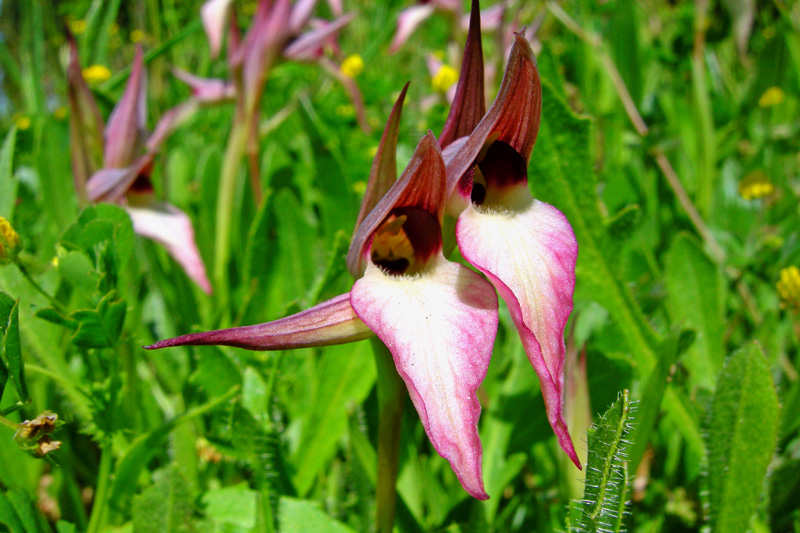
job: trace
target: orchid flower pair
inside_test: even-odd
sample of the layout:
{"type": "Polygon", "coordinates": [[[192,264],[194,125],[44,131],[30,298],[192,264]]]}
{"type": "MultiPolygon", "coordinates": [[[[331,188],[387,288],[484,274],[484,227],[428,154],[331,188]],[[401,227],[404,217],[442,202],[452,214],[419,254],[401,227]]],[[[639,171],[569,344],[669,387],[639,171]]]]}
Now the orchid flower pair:
{"type": "Polygon", "coordinates": [[[146,75],[144,69],[142,49],[138,48],[124,94],[112,112],[105,127],[93,95],[83,78],[76,42],[70,40],[70,61],[67,71],[69,100],[71,111],[70,127],[71,133],[73,178],[81,201],[117,203],[122,205],[130,215],[135,232],[162,244],[185,271],[205,292],[212,293],[205,267],[196,245],[191,221],[187,215],[172,205],[156,200],[150,176],[156,152],[168,135],[186,115],[185,109],[175,108],[163,116],[152,135],[148,135],[146,129],[146,75]]]}
{"type": "Polygon", "coordinates": [[[474,1],[468,38],[454,104],[438,142],[430,131],[423,137],[403,174],[394,182],[394,154],[400,110],[405,94],[405,88],[393,109],[376,156],[346,265],[357,280],[349,292],[300,313],[266,324],[191,334],[159,342],[147,348],[219,344],[257,350],[278,350],[351,342],[375,335],[387,346],[430,440],[437,452],[448,460],[465,490],[477,499],[488,499],[482,480],[482,449],[476,428],[481,408],[475,392],[486,375],[498,325],[498,292],[508,306],[526,352],[540,380],[548,418],[563,450],[581,468],[566,426],[562,406],[565,349],[564,331],[572,306],[577,246],[569,221],[554,207],[531,198],[526,170],[541,119],[541,87],[531,45],[517,34],[498,96],[487,113],[484,104],[479,12],[474,1]],[[445,214],[456,217],[455,239],[464,258],[484,276],[445,257],[442,232],[445,214]]]}

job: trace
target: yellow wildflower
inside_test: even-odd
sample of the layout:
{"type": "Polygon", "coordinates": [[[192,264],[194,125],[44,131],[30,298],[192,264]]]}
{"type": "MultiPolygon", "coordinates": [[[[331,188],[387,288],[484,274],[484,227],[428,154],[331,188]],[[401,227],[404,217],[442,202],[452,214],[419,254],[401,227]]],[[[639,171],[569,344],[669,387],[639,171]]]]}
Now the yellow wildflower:
{"type": "Polygon", "coordinates": [[[55,118],[60,121],[63,120],[67,117],[68,113],[67,108],[63,106],[60,106],[54,110],[53,113],[54,118],[55,118]]]}
{"type": "Polygon", "coordinates": [[[355,193],[359,195],[363,195],[366,191],[366,182],[362,180],[360,180],[353,183],[352,188],[355,193]]]}
{"type": "Polygon", "coordinates": [[[108,80],[111,76],[110,70],[104,66],[95,64],[82,70],[82,74],[84,78],[88,83],[93,84],[101,83],[108,80]]]}
{"type": "Polygon", "coordinates": [[[763,198],[768,196],[774,192],[774,186],[767,175],[763,170],[758,169],[749,173],[740,181],[738,189],[741,196],[746,200],[751,200],[763,198]]]}
{"type": "Polygon", "coordinates": [[[364,70],[364,62],[360,55],[354,54],[347,57],[343,62],[340,68],[340,72],[345,76],[351,78],[355,78],[364,70]]]}
{"type": "Polygon", "coordinates": [[[136,43],[140,42],[144,39],[145,35],[143,31],[139,29],[134,29],[130,34],[130,39],[132,43],[136,43]]]}
{"type": "Polygon", "coordinates": [[[776,285],[780,298],[787,304],[794,307],[800,307],[800,269],[793,265],[781,270],[780,275],[780,279],[776,285]]]}
{"type": "Polygon", "coordinates": [[[14,262],[22,247],[22,242],[19,236],[6,218],[0,216],[0,265],[5,265],[14,262]]]}
{"type": "Polygon", "coordinates": [[[765,108],[775,106],[780,104],[784,101],[785,97],[784,91],[779,87],[774,86],[767,89],[760,98],[758,103],[760,107],[765,108]]]}
{"type": "Polygon", "coordinates": [[[458,72],[451,66],[443,64],[432,78],[432,85],[437,92],[444,93],[458,80],[458,72]]]}
{"type": "Polygon", "coordinates": [[[14,119],[16,125],[19,130],[26,130],[30,127],[32,123],[31,118],[25,115],[17,115],[14,119]]]}
{"type": "Polygon", "coordinates": [[[79,35],[84,33],[87,29],[87,25],[86,21],[82,19],[72,20],[74,21],[69,22],[69,28],[71,32],[75,35],[79,35]]]}

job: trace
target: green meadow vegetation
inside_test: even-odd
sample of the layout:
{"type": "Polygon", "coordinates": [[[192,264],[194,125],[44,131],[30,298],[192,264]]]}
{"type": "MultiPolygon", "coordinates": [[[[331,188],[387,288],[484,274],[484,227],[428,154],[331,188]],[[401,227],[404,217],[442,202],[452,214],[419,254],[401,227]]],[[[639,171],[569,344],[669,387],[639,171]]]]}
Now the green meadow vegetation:
{"type": "MultiPolygon", "coordinates": [[[[397,129],[396,172],[399,177],[429,129],[438,139],[449,112],[467,36],[468,2],[431,1],[417,30],[393,47],[398,20],[413,4],[407,0],[318,2],[305,26],[252,32],[261,11],[275,14],[285,0],[232,0],[221,51],[214,55],[202,23],[200,0],[0,0],[0,532],[114,532],[581,531],[800,532],[800,4],[791,0],[511,0],[482,2],[486,101],[494,102],[516,30],[531,44],[541,79],[541,123],[527,170],[530,193],[564,213],[579,243],[573,309],[565,329],[563,413],[583,469],[575,468],[550,428],[540,385],[503,299],[491,363],[478,391],[485,502],[472,497],[431,443],[411,401],[395,413],[394,458],[386,456],[378,422],[387,417],[386,398],[407,396],[393,365],[381,366],[383,345],[372,340],[291,350],[251,351],[229,346],[180,346],[146,351],[156,341],[190,333],[265,323],[300,312],[352,289],[346,256],[385,125],[405,84],[409,83],[397,129]],[[236,27],[244,50],[250,38],[288,31],[279,48],[236,64],[236,27]],[[137,75],[137,50],[141,50],[142,116],[113,110],[137,75]],[[123,191],[98,191],[90,177],[108,169],[133,172],[123,191]],[[304,32],[322,29],[332,20],[342,23],[310,47],[301,47],[304,32]],[[184,229],[174,232],[160,219],[144,231],[147,208],[184,229]]],[[[457,249],[444,237],[449,260],[469,264],[457,249]]]]}

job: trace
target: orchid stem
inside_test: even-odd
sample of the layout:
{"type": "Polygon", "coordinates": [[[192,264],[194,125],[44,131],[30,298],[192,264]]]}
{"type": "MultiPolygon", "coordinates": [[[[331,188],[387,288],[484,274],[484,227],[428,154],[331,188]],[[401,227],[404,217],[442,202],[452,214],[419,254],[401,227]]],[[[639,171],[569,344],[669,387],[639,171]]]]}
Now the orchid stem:
{"type": "Polygon", "coordinates": [[[379,412],[377,466],[376,509],[376,532],[381,533],[391,533],[394,525],[397,495],[396,483],[399,466],[400,432],[404,405],[407,394],[405,385],[398,373],[391,354],[386,346],[377,339],[373,339],[372,344],[376,362],[379,412]]]}
{"type": "Polygon", "coordinates": [[[240,163],[245,150],[247,135],[247,128],[246,121],[237,116],[233,124],[224,157],[219,185],[217,202],[214,277],[215,285],[222,295],[227,295],[227,268],[230,256],[231,218],[232,220],[234,196],[240,163]]]}

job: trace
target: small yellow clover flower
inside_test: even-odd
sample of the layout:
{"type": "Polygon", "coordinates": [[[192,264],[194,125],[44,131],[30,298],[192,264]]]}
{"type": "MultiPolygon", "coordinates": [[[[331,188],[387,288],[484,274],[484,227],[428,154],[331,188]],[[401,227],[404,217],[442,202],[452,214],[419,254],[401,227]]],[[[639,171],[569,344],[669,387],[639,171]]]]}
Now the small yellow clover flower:
{"type": "Polygon", "coordinates": [[[785,97],[784,91],[779,87],[774,86],[767,89],[760,98],[758,103],[760,107],[764,108],[771,107],[778,105],[784,101],[785,97]]]}
{"type": "Polygon", "coordinates": [[[432,84],[434,89],[438,92],[443,93],[447,91],[452,85],[458,81],[459,73],[451,66],[443,64],[432,78],[432,84]]]}
{"type": "Polygon", "coordinates": [[[82,75],[88,84],[95,84],[107,81],[111,76],[111,71],[105,66],[96,64],[82,70],[82,75]]]}
{"type": "Polygon", "coordinates": [[[0,216],[0,265],[6,265],[15,262],[17,256],[22,248],[22,242],[19,236],[6,218],[0,216]]]}
{"type": "Polygon", "coordinates": [[[740,182],[738,187],[739,193],[745,200],[751,200],[760,199],[770,195],[774,192],[774,186],[765,172],[759,169],[748,173],[740,182]]]}
{"type": "Polygon", "coordinates": [[[339,71],[345,76],[351,78],[355,78],[364,70],[364,62],[360,55],[354,54],[347,57],[342,63],[339,71]]]}
{"type": "Polygon", "coordinates": [[[780,279],[776,285],[777,290],[781,299],[789,306],[800,308],[800,268],[793,265],[781,270],[780,275],[780,279]]]}

